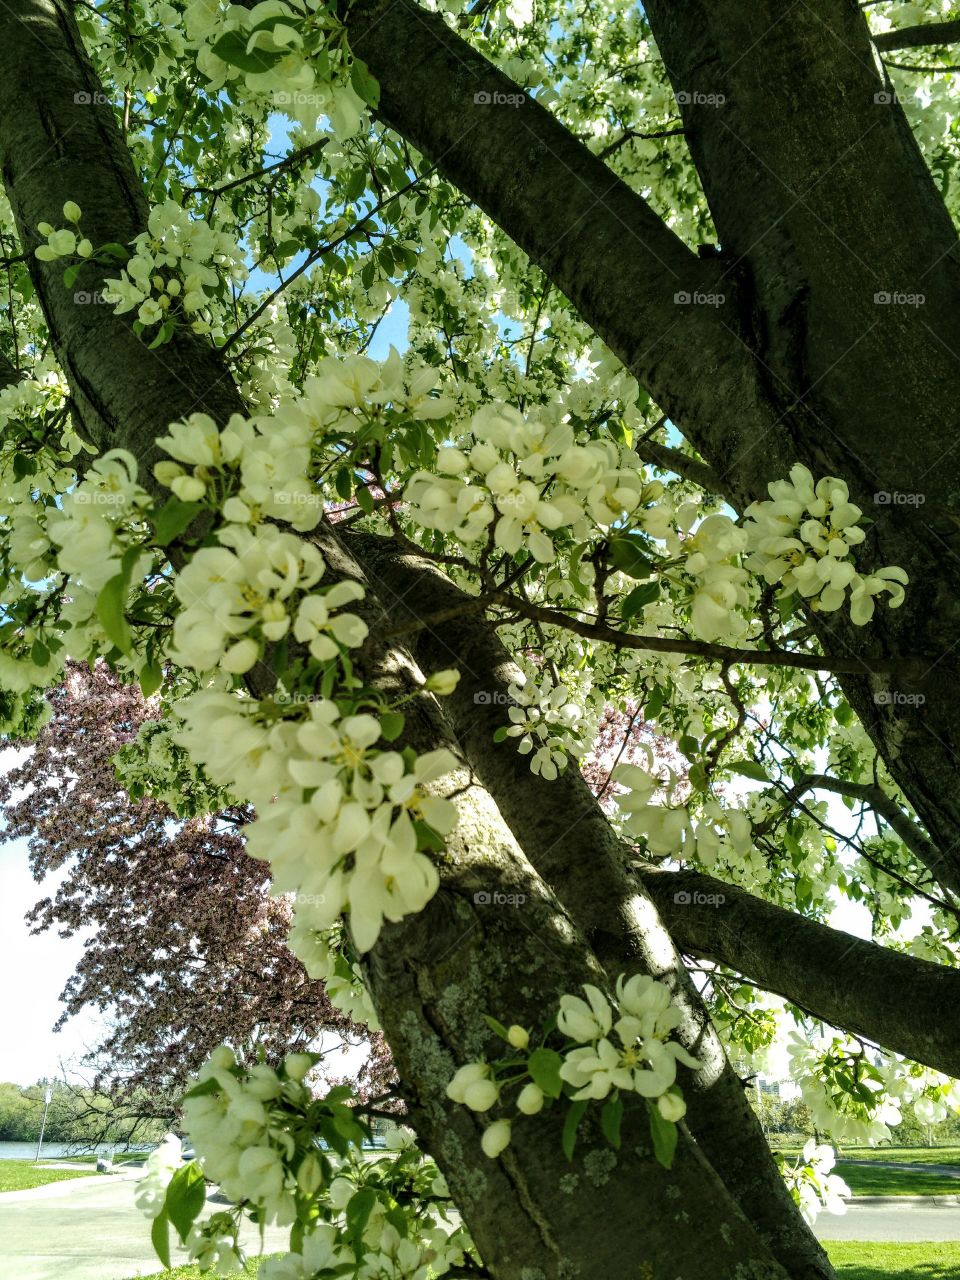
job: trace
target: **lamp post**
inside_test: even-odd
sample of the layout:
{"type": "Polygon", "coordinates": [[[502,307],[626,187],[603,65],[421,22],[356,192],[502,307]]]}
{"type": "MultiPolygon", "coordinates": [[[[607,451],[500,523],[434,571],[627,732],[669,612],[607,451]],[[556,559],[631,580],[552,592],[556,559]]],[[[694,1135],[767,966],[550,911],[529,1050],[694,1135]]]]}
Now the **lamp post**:
{"type": "Polygon", "coordinates": [[[45,1104],[35,1161],[35,1163],[39,1161],[41,1148],[45,1127],[48,1109],[51,1101],[53,1092],[52,1085],[48,1084],[45,1089],[44,1100],[45,1104]]]}

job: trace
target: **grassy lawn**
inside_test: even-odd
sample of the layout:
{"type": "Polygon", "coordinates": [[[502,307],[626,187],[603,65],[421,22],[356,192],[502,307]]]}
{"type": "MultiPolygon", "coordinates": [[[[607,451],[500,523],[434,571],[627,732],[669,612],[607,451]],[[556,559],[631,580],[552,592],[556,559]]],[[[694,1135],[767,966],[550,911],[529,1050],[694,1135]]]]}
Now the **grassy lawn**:
{"type": "Polygon", "coordinates": [[[28,1189],[54,1182],[79,1177],[87,1177],[91,1174],[81,1170],[61,1170],[38,1168],[26,1161],[16,1160],[0,1160],[0,1192],[28,1189]]]}
{"type": "Polygon", "coordinates": [[[863,1195],[960,1195],[960,1179],[945,1174],[904,1168],[896,1169],[879,1166],[859,1165],[840,1160],[833,1171],[845,1180],[855,1196],[863,1195]]]}
{"type": "Polygon", "coordinates": [[[886,1161],[920,1164],[956,1164],[960,1169],[960,1146],[926,1147],[916,1148],[893,1146],[858,1148],[845,1146],[840,1153],[842,1157],[859,1160],[886,1161]]]}
{"type": "Polygon", "coordinates": [[[825,1248],[841,1280],[950,1280],[960,1274],[960,1243],[947,1242],[892,1243],[843,1241],[839,1242],[826,1242],[825,1248]]]}
{"type": "MultiPolygon", "coordinates": [[[[827,1242],[825,1246],[841,1280],[953,1280],[960,1272],[960,1243],[882,1243],[845,1241],[841,1242],[827,1242]]],[[[209,1273],[205,1276],[194,1267],[185,1265],[166,1272],[159,1272],[141,1280],[210,1280],[209,1273]]],[[[256,1277],[261,1259],[253,1259],[244,1275],[256,1277]]]]}
{"type": "MultiPolygon", "coordinates": [[[[163,1271],[143,1277],[130,1278],[132,1280],[211,1280],[212,1272],[202,1273],[196,1266],[178,1266],[169,1271],[163,1271]]],[[[258,1257],[250,1260],[244,1272],[235,1274],[247,1277],[253,1277],[258,1274],[262,1260],[258,1257]]],[[[271,1256],[282,1256],[280,1255],[267,1255],[271,1256]]]]}

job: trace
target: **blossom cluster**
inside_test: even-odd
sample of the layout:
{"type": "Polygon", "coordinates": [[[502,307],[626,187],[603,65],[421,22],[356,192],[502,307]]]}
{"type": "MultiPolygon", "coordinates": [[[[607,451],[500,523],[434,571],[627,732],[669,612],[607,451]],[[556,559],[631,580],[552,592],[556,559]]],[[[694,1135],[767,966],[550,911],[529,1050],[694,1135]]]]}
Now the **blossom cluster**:
{"type": "Polygon", "coordinates": [[[348,1086],[339,1086],[316,1098],[305,1079],[321,1059],[313,1053],[289,1053],[276,1069],[263,1062],[243,1069],[228,1046],[218,1047],[201,1070],[183,1102],[184,1129],[196,1151],[198,1165],[182,1165],[179,1142],[171,1138],[151,1157],[136,1195],[139,1208],[154,1221],[165,1214],[175,1224],[190,1258],[202,1269],[228,1274],[241,1270],[244,1258],[237,1238],[241,1213],[252,1208],[261,1222],[293,1227],[290,1252],[264,1262],[261,1273],[270,1280],[310,1280],[319,1275],[348,1272],[358,1280],[426,1280],[462,1263],[473,1247],[468,1235],[449,1211],[449,1189],[435,1165],[416,1152],[411,1132],[397,1128],[389,1134],[386,1155],[366,1160],[360,1151],[370,1134],[348,1086]],[[205,1178],[217,1183],[233,1207],[198,1222],[204,1199],[197,1196],[189,1206],[178,1194],[177,1180],[200,1182],[205,1178]]]}
{"type": "Polygon", "coordinates": [[[353,942],[361,954],[373,947],[385,919],[393,921],[424,908],[440,883],[434,861],[420,849],[452,831],[457,815],[452,802],[434,793],[434,785],[459,767],[454,755],[443,748],[417,756],[378,748],[382,724],[372,713],[342,715],[335,702],[319,697],[304,705],[253,699],[238,692],[207,687],[176,704],[183,726],[176,737],[212,780],[256,807],[258,818],[246,831],[248,853],[270,863],[274,890],[297,894],[297,923],[319,931],[331,928],[344,911],[349,911],[353,942]]]}
{"type": "Polygon", "coordinates": [[[596,733],[597,714],[562,683],[554,683],[549,673],[520,660],[521,676],[509,684],[507,692],[511,701],[507,712],[510,723],[504,730],[503,736],[518,739],[517,750],[522,755],[531,755],[531,771],[549,780],[555,779],[566,764],[568,757],[580,760],[589,750],[596,733]]]}
{"type": "Polygon", "coordinates": [[[633,836],[643,838],[652,856],[695,857],[710,870],[721,860],[737,864],[751,853],[753,842],[753,830],[749,815],[744,811],[723,806],[711,796],[702,803],[702,819],[695,821],[687,804],[657,804],[651,802],[656,793],[665,788],[668,798],[675,792],[678,780],[672,773],[666,785],[656,774],[637,764],[623,763],[614,768],[611,779],[624,789],[616,798],[624,831],[633,836]]]}
{"type": "Polygon", "coordinates": [[[608,439],[578,443],[571,423],[552,424],[535,416],[525,416],[511,406],[497,404],[480,407],[470,419],[469,434],[475,442],[442,446],[437,453],[435,471],[414,473],[403,492],[412,521],[447,534],[466,547],[486,540],[490,532],[495,546],[511,555],[523,551],[540,564],[551,564],[556,557],[556,539],[585,540],[627,518],[654,536],[665,534],[670,508],[656,505],[665,492],[661,483],[647,480],[632,453],[608,439]]]}
{"type": "Polygon", "coordinates": [[[864,626],[874,615],[876,597],[886,592],[890,608],[897,608],[904,600],[908,574],[900,567],[887,566],[865,575],[858,572],[852,552],[867,536],[860,524],[863,510],[850,501],[848,485],[837,477],[823,477],[817,483],[807,467],[797,463],[790,469],[789,478],[768,484],[770,499],[753,503],[745,514],[750,551],[747,565],[770,583],[781,583],[786,593],[798,592],[816,611],[837,611],[848,598],[852,623],[864,626]]]}
{"type": "MultiPolygon", "coordinates": [[[[615,1000],[590,983],[583,986],[586,999],[572,995],[561,996],[555,1026],[568,1041],[562,1052],[541,1046],[530,1051],[530,1033],[518,1024],[505,1028],[490,1021],[518,1055],[498,1063],[475,1061],[462,1065],[446,1088],[448,1098],[482,1114],[501,1102],[506,1091],[525,1081],[515,1101],[518,1114],[536,1115],[549,1100],[566,1096],[572,1103],[608,1100],[619,1105],[620,1095],[632,1093],[650,1101],[657,1113],[650,1120],[653,1130],[664,1123],[673,1125],[685,1115],[686,1106],[676,1080],[678,1061],[695,1070],[700,1065],[677,1040],[669,1038],[683,1019],[667,985],[647,975],[617,978],[615,1000]]],[[[513,1120],[501,1116],[486,1127],[480,1143],[489,1157],[497,1157],[511,1142],[513,1120]]]]}
{"type": "Polygon", "coordinates": [[[835,1150],[827,1144],[818,1144],[815,1138],[810,1138],[804,1146],[800,1155],[793,1164],[784,1163],[782,1172],[788,1187],[805,1220],[812,1226],[822,1209],[833,1215],[843,1215],[846,1211],[846,1200],[851,1194],[850,1188],[840,1177],[832,1172],[836,1162],[835,1150]]]}

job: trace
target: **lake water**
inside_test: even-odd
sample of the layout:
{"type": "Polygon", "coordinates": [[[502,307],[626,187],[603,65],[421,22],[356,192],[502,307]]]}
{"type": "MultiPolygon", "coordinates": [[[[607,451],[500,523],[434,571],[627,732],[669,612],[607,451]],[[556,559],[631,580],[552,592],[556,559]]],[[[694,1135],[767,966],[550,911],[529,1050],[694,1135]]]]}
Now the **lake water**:
{"type": "MultiPolygon", "coordinates": [[[[64,1158],[81,1154],[112,1154],[126,1149],[123,1144],[103,1143],[84,1147],[77,1145],[44,1141],[41,1150],[41,1159],[64,1158]]],[[[7,1142],[0,1141],[0,1159],[14,1159],[33,1160],[36,1155],[37,1143],[7,1142]]]]}

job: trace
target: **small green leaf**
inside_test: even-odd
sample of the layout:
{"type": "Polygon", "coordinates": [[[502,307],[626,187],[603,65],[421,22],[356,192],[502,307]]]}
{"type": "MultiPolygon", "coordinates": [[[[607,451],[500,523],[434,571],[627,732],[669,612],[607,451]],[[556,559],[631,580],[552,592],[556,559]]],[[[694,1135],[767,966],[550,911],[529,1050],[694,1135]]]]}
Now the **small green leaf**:
{"type": "Polygon", "coordinates": [[[577,1139],[578,1128],[587,1107],[587,1101],[574,1101],[570,1105],[564,1124],[562,1135],[562,1147],[564,1154],[568,1161],[572,1161],[577,1139]]]}
{"type": "Polygon", "coordinates": [[[379,103],[380,90],[377,80],[371,75],[367,66],[361,59],[354,57],[350,69],[350,76],[352,85],[355,91],[361,99],[375,109],[379,103]]]}
{"type": "Polygon", "coordinates": [[[531,1053],[528,1062],[528,1070],[535,1084],[549,1097],[560,1098],[562,1090],[562,1082],[560,1074],[563,1058],[554,1049],[538,1048],[531,1053]]]}
{"type": "Polygon", "coordinates": [[[359,1241],[377,1201],[376,1191],[370,1186],[360,1188],[350,1199],[346,1207],[346,1223],[348,1235],[354,1240],[359,1241]]]}
{"type": "Polygon", "coordinates": [[[83,262],[72,265],[65,269],[63,277],[64,286],[68,289],[72,288],[83,265],[83,262]]]}
{"type": "Polygon", "coordinates": [[[500,1038],[506,1041],[508,1036],[508,1031],[505,1025],[495,1018],[490,1015],[484,1014],[483,1018],[488,1027],[500,1038]]]}
{"type": "Polygon", "coordinates": [[[643,608],[658,598],[660,593],[660,584],[657,580],[641,584],[632,590],[622,601],[620,607],[621,616],[626,620],[632,618],[643,608]]]}
{"type": "Polygon", "coordinates": [[[158,546],[165,547],[184,531],[202,508],[202,504],[195,502],[184,502],[172,495],[153,518],[155,535],[154,540],[158,546]]]}
{"type": "Polygon", "coordinates": [[[388,742],[393,742],[400,736],[403,731],[405,723],[405,717],[401,712],[383,712],[380,718],[381,737],[388,742]]]}
{"type": "Polygon", "coordinates": [[[269,51],[258,47],[247,53],[248,33],[234,29],[226,33],[217,40],[213,47],[212,52],[224,61],[246,72],[262,73],[268,70],[286,55],[279,51],[269,51]]]}
{"type": "Polygon", "coordinates": [[[96,603],[96,614],[108,637],[121,653],[129,654],[132,648],[132,636],[125,617],[125,609],[128,581],[128,576],[121,573],[111,578],[100,591],[96,603]]]}
{"type": "Polygon", "coordinates": [[[165,1268],[171,1269],[169,1230],[169,1220],[165,1209],[153,1222],[150,1237],[156,1254],[165,1268]]]}
{"type": "Polygon", "coordinates": [[[678,743],[679,750],[690,759],[697,754],[699,747],[698,740],[690,735],[684,734],[679,738],[678,743]]]}
{"type": "Polygon", "coordinates": [[[39,640],[35,640],[31,648],[31,662],[38,667],[44,667],[50,659],[50,653],[47,647],[39,640]]]}
{"type": "Polygon", "coordinates": [[[647,579],[656,571],[656,567],[649,557],[649,551],[646,541],[636,535],[623,535],[612,539],[609,544],[611,557],[616,568],[633,577],[640,579],[647,579]]]}
{"type": "Polygon", "coordinates": [[[493,742],[498,743],[502,742],[508,737],[509,726],[505,725],[501,725],[495,730],[493,736],[493,742]]]}
{"type": "Polygon", "coordinates": [[[734,772],[756,781],[763,782],[769,782],[770,778],[764,766],[756,761],[744,759],[733,763],[729,767],[734,772]]]}
{"type": "Polygon", "coordinates": [[[655,685],[648,699],[644,708],[644,715],[650,719],[654,719],[662,709],[666,700],[666,691],[659,685],[655,685]]]}
{"type": "Polygon", "coordinates": [[[618,1096],[607,1101],[601,1111],[600,1120],[603,1133],[612,1147],[619,1150],[621,1143],[620,1131],[623,1113],[623,1100],[618,1096]]]}
{"type": "Polygon", "coordinates": [[[676,1124],[664,1119],[655,1103],[651,1103],[649,1107],[651,1136],[657,1161],[666,1169],[671,1169],[678,1140],[678,1129],[676,1124]]]}
{"type": "Polygon", "coordinates": [[[154,661],[147,664],[140,673],[139,681],[143,697],[148,698],[160,688],[163,682],[163,671],[159,663],[154,661]]]}
{"type": "Polygon", "coordinates": [[[374,500],[369,488],[363,486],[357,489],[356,495],[356,499],[361,509],[367,514],[371,514],[374,510],[374,500]]]}
{"type": "Polygon", "coordinates": [[[191,1227],[204,1208],[206,1197],[205,1179],[198,1165],[192,1161],[177,1170],[168,1186],[164,1205],[165,1211],[183,1243],[191,1227]]]}

